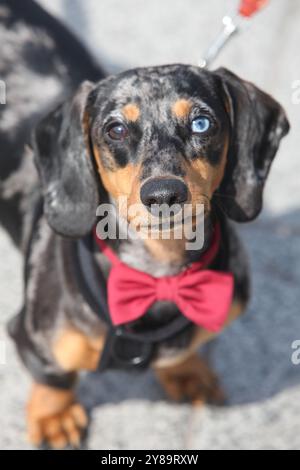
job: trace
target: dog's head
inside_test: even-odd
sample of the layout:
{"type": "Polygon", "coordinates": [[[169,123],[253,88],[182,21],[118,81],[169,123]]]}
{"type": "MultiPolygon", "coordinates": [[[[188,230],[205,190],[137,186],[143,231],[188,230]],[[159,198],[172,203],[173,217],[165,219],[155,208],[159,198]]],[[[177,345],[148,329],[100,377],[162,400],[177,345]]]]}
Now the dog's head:
{"type": "Polygon", "coordinates": [[[223,68],[211,73],[196,67],[181,65],[136,69],[103,80],[97,84],[83,83],[73,98],[59,107],[40,123],[35,132],[35,156],[43,188],[45,203],[45,212],[53,229],[59,233],[69,236],[82,236],[92,228],[96,217],[96,209],[100,202],[100,195],[104,188],[115,201],[126,200],[128,206],[138,203],[142,204],[146,213],[152,215],[153,206],[160,204],[168,205],[190,203],[194,206],[201,202],[209,212],[212,201],[216,202],[231,219],[238,221],[248,221],[256,217],[261,209],[264,184],[281,139],[288,132],[289,126],[284,111],[273,98],[223,68]]]}

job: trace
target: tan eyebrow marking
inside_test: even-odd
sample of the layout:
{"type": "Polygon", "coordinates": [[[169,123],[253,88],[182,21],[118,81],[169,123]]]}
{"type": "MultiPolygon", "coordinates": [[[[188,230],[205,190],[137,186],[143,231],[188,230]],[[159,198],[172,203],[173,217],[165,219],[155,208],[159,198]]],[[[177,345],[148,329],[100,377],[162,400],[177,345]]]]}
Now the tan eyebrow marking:
{"type": "Polygon", "coordinates": [[[177,118],[181,119],[187,117],[190,112],[192,105],[193,104],[189,101],[185,99],[180,99],[174,103],[172,107],[172,111],[175,115],[177,118]]]}
{"type": "Polygon", "coordinates": [[[122,112],[125,118],[129,121],[136,122],[140,115],[140,110],[137,105],[130,103],[123,107],[122,112]]]}

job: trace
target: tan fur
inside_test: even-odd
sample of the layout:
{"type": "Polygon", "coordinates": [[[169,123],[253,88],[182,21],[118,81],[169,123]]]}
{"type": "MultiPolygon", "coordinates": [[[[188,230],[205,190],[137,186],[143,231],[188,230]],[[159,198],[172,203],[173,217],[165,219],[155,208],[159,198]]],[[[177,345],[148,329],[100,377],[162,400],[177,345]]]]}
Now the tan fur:
{"type": "MultiPolygon", "coordinates": [[[[93,149],[98,170],[100,177],[105,188],[118,204],[119,210],[119,214],[129,222],[132,222],[134,217],[128,216],[128,211],[132,205],[141,204],[140,197],[140,181],[139,177],[141,170],[141,164],[136,165],[128,164],[125,168],[109,170],[104,167],[99,150],[95,144],[93,149]]],[[[200,158],[190,163],[186,163],[185,168],[186,175],[184,179],[188,187],[190,196],[189,200],[195,210],[197,204],[203,204],[206,212],[210,210],[210,200],[214,192],[219,186],[224,174],[227,154],[228,142],[226,142],[220,164],[214,167],[208,162],[200,158]]],[[[179,263],[184,260],[186,239],[177,240],[172,232],[169,240],[162,240],[161,234],[158,239],[148,238],[144,238],[145,243],[152,256],[156,259],[166,263],[179,263]]],[[[185,106],[187,108],[189,102],[185,100],[179,100],[177,103],[177,111],[185,106]]],[[[150,222],[151,215],[144,209],[143,216],[145,225],[150,222]]]]}
{"type": "Polygon", "coordinates": [[[68,372],[77,371],[82,369],[89,370],[96,370],[98,365],[105,339],[104,335],[98,338],[92,338],[88,337],[79,331],[74,329],[66,329],[60,333],[58,337],[54,342],[52,350],[56,360],[62,369],[68,372]]]}
{"type": "Polygon", "coordinates": [[[54,448],[63,448],[69,443],[78,448],[82,431],[87,425],[88,420],[85,412],[81,406],[75,402],[75,397],[73,391],[58,389],[39,384],[34,384],[31,393],[27,408],[27,418],[28,438],[31,443],[35,445],[39,445],[46,442],[54,448]]]}
{"type": "Polygon", "coordinates": [[[112,197],[117,200],[120,196],[127,197],[133,203],[139,202],[139,196],[136,195],[139,194],[139,190],[135,188],[139,185],[138,178],[140,170],[140,165],[136,165],[128,164],[125,168],[121,168],[110,170],[104,168],[99,150],[95,145],[93,148],[98,171],[101,178],[103,184],[105,188],[112,197]]]}
{"type": "Polygon", "coordinates": [[[180,99],[173,104],[172,109],[173,114],[179,119],[183,119],[187,117],[188,117],[189,114],[192,107],[192,103],[189,101],[185,99],[180,99]]]}
{"type": "MultiPolygon", "coordinates": [[[[215,191],[219,186],[223,178],[225,169],[228,144],[226,143],[220,164],[214,167],[208,162],[203,159],[199,159],[186,165],[185,171],[186,171],[185,181],[188,187],[190,196],[190,201],[194,210],[196,210],[196,205],[203,204],[205,213],[210,210],[210,201],[215,191]]],[[[184,237],[180,240],[173,239],[165,240],[161,239],[146,239],[145,243],[154,258],[163,262],[176,263],[182,261],[185,255],[185,250],[186,240],[184,237]]]]}
{"type": "Polygon", "coordinates": [[[186,164],[185,168],[186,174],[185,181],[189,188],[191,196],[191,201],[193,205],[199,202],[204,195],[210,200],[216,190],[220,185],[224,175],[227,160],[228,146],[228,138],[225,143],[223,153],[219,164],[215,166],[211,165],[208,161],[203,158],[200,158],[186,164]]]}
{"type": "Polygon", "coordinates": [[[122,112],[122,113],[127,120],[132,122],[136,122],[138,119],[140,115],[140,111],[137,105],[133,104],[134,103],[130,103],[123,107],[122,112]]]}
{"type": "Polygon", "coordinates": [[[188,399],[195,406],[200,406],[207,402],[220,404],[225,400],[215,375],[201,358],[194,354],[179,364],[165,368],[155,369],[155,373],[159,381],[170,399],[177,401],[184,399],[188,399]]]}
{"type": "MultiPolygon", "coordinates": [[[[201,405],[206,402],[220,403],[225,399],[214,374],[206,364],[197,356],[196,352],[199,347],[217,335],[201,328],[198,328],[190,345],[183,353],[171,359],[159,359],[153,363],[154,371],[166,393],[170,398],[177,401],[186,398],[191,400],[194,405],[201,405]]],[[[227,326],[241,314],[245,306],[238,302],[233,302],[225,327],[227,326]]]]}

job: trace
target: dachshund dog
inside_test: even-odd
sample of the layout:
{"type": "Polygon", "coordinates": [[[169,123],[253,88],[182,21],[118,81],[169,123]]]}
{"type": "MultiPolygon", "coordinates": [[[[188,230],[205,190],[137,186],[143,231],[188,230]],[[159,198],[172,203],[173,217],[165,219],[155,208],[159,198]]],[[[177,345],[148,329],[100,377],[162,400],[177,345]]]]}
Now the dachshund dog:
{"type": "Polygon", "coordinates": [[[1,178],[0,185],[1,222],[25,256],[24,306],[19,314],[9,322],[9,330],[21,358],[34,380],[27,410],[29,439],[36,445],[46,443],[53,447],[78,446],[87,421],[85,411],[75,400],[74,387],[78,371],[107,367],[134,366],[141,362],[152,367],[168,395],[174,400],[189,399],[195,404],[208,400],[215,402],[223,399],[215,377],[196,352],[199,347],[215,336],[216,332],[187,319],[178,327],[183,313],[175,302],[160,298],[149,307],[146,314],[129,322],[123,329],[115,327],[99,310],[106,305],[106,286],[111,272],[111,260],[98,247],[93,233],[98,205],[105,203],[112,204],[118,235],[130,218],[124,208],[140,204],[146,221],[158,219],[151,206],[189,203],[193,207],[203,203],[205,224],[203,248],[187,251],[185,239],[146,238],[130,236],[107,240],[106,247],[128,269],[156,278],[177,276],[202,258],[209,248],[217,224],[220,232],[220,244],[209,264],[210,272],[231,274],[233,281],[233,291],[223,328],[244,312],[249,296],[249,282],[246,256],[231,222],[247,222],[256,218],[261,211],[264,184],[281,140],[288,133],[289,125],[283,109],[272,97],[225,69],[212,71],[181,64],[140,68],[107,77],[73,36],[58,22],[31,0],[0,0],[0,38],[1,44],[0,77],[7,85],[7,105],[0,105],[1,178]]]}

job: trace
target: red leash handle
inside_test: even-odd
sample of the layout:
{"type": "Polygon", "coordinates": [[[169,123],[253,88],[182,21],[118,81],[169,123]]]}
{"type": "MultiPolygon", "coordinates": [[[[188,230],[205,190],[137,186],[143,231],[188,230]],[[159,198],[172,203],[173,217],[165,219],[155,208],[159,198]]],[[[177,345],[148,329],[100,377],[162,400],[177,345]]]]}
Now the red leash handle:
{"type": "Polygon", "coordinates": [[[246,17],[250,17],[253,15],[265,6],[268,2],[268,0],[241,0],[239,8],[239,14],[242,16],[246,17]]]}
{"type": "Polygon", "coordinates": [[[199,63],[199,67],[208,67],[211,63],[217,56],[222,49],[228,42],[233,35],[240,31],[241,27],[245,21],[251,17],[265,6],[266,6],[269,0],[240,0],[238,11],[234,16],[225,16],[223,19],[223,28],[220,33],[215,40],[208,49],[205,54],[203,58],[199,63]]]}

